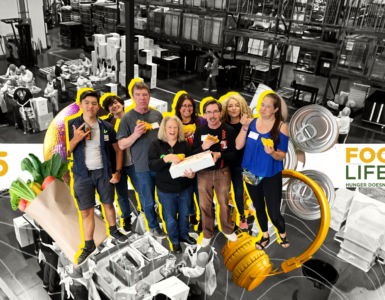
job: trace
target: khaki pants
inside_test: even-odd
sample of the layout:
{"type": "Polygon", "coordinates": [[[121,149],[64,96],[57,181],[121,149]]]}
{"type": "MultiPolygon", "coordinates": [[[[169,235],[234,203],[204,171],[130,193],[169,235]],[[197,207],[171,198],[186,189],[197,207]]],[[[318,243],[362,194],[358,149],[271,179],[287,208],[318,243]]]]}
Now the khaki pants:
{"type": "Polygon", "coordinates": [[[202,225],[204,238],[211,239],[214,235],[214,223],[215,217],[212,204],[215,190],[219,207],[217,206],[217,211],[219,208],[220,220],[220,228],[222,232],[228,235],[233,233],[233,229],[228,201],[229,203],[229,194],[231,187],[231,179],[229,167],[222,169],[213,171],[209,170],[203,170],[198,172],[198,180],[199,200],[202,213],[203,221],[202,225]]]}

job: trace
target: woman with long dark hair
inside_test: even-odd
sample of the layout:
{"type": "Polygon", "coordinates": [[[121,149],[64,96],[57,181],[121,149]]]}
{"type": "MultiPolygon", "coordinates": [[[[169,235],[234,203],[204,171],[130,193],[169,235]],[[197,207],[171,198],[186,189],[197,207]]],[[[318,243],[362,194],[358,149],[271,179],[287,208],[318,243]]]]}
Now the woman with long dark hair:
{"type": "Polygon", "coordinates": [[[289,242],[286,237],[285,221],[280,211],[282,196],[282,179],[283,161],[287,153],[289,137],[288,126],[284,123],[281,108],[281,99],[276,93],[270,93],[263,98],[259,112],[262,117],[252,120],[245,114],[241,119],[242,128],[236,140],[236,147],[238,150],[246,147],[242,164],[243,169],[243,178],[246,183],[247,188],[256,210],[257,218],[263,234],[262,239],[256,243],[256,248],[262,250],[269,244],[270,240],[268,232],[268,218],[266,212],[266,206],[271,221],[278,230],[282,241],[281,245],[285,248],[289,247],[289,242]]]}
{"type": "MultiPolygon", "coordinates": [[[[184,135],[191,147],[193,145],[194,135],[196,128],[208,123],[205,118],[198,115],[195,101],[190,95],[186,93],[181,95],[178,100],[175,109],[175,114],[182,122],[184,130],[184,135]]],[[[192,194],[189,204],[190,223],[194,225],[198,224],[196,217],[194,198],[194,194],[192,194]]],[[[193,187],[194,191],[199,207],[199,199],[197,183],[197,177],[194,178],[193,187]]],[[[200,226],[201,229],[201,223],[200,226]]]]}

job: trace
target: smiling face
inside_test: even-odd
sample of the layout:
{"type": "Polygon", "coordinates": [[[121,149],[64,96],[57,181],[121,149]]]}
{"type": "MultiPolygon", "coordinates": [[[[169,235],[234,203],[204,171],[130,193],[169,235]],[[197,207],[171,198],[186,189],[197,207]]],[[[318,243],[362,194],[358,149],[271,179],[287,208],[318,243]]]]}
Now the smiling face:
{"type": "Polygon", "coordinates": [[[234,118],[240,117],[240,114],[241,110],[240,105],[238,101],[234,99],[230,99],[228,103],[228,104],[227,108],[229,117],[234,118]]]}
{"type": "Polygon", "coordinates": [[[79,105],[83,111],[83,114],[88,117],[92,118],[96,116],[99,109],[99,106],[98,99],[92,96],[88,96],[82,100],[79,105]]]}
{"type": "Polygon", "coordinates": [[[111,113],[115,115],[121,113],[123,111],[124,107],[125,106],[120,103],[120,102],[115,99],[114,99],[113,103],[111,105],[110,104],[108,108],[110,112],[111,113]]]}
{"type": "Polygon", "coordinates": [[[193,105],[189,99],[185,99],[187,100],[184,100],[180,109],[181,115],[184,118],[190,118],[193,112],[193,105]]]}
{"type": "Polygon", "coordinates": [[[173,141],[177,140],[178,136],[178,125],[176,121],[171,119],[169,120],[168,120],[165,127],[167,139],[169,141],[173,141]]]}
{"type": "Polygon", "coordinates": [[[139,89],[135,88],[133,91],[133,99],[135,102],[138,108],[142,110],[147,110],[150,100],[150,95],[147,89],[139,89]]]}
{"type": "Polygon", "coordinates": [[[273,99],[269,97],[265,97],[262,101],[261,106],[259,112],[263,118],[269,118],[273,115],[274,115],[278,108],[274,108],[274,99],[273,99]]]}
{"type": "Polygon", "coordinates": [[[219,126],[222,115],[222,114],[219,110],[219,108],[217,104],[211,104],[207,106],[206,109],[205,113],[204,113],[210,127],[214,127],[219,126]]]}

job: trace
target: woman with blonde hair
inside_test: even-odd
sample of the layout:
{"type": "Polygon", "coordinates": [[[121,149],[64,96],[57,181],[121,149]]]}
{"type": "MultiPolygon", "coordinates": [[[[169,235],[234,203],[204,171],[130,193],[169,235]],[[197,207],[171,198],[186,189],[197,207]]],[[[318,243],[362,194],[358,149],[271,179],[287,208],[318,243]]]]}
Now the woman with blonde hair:
{"type": "Polygon", "coordinates": [[[183,177],[172,179],[170,172],[171,163],[177,164],[184,159],[179,156],[181,155],[185,157],[192,154],[192,149],[189,143],[185,141],[182,121],[176,116],[168,116],[163,119],[158,132],[158,140],[153,141],[148,151],[148,160],[149,168],[152,172],[156,172],[155,182],[157,189],[158,200],[162,206],[162,214],[165,222],[169,240],[173,244],[172,251],[177,254],[183,252],[179,242],[183,242],[192,245],[197,244],[196,240],[189,236],[189,223],[188,202],[193,192],[192,180],[196,174],[191,170],[185,170],[183,177]]]}
{"type": "MultiPolygon", "coordinates": [[[[223,112],[222,117],[222,122],[227,124],[234,128],[237,137],[240,132],[242,128],[242,124],[240,122],[242,116],[246,114],[248,118],[253,119],[253,116],[251,110],[242,96],[238,94],[234,94],[222,101],[223,112]]],[[[242,164],[244,152],[244,149],[242,149],[237,151],[237,159],[230,162],[230,170],[234,191],[234,196],[238,211],[240,215],[240,228],[244,230],[248,229],[247,221],[244,214],[244,206],[243,199],[244,189],[242,177],[242,164]]]]}

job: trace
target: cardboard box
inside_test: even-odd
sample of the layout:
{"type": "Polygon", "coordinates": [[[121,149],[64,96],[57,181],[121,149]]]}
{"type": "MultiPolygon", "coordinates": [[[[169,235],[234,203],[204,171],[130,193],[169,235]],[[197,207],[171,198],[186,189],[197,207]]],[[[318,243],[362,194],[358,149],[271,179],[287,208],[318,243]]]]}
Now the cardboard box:
{"type": "Polygon", "coordinates": [[[126,52],[121,48],[119,51],[119,61],[124,62],[125,64],[126,60],[126,52]]]}
{"type": "Polygon", "coordinates": [[[126,72],[126,63],[125,62],[121,62],[119,67],[119,71],[122,72],[126,72]]]}
{"type": "Polygon", "coordinates": [[[163,114],[165,112],[167,112],[168,108],[168,103],[165,101],[164,101],[151,97],[150,99],[150,103],[152,103],[158,107],[157,109],[163,114]]]}
{"type": "Polygon", "coordinates": [[[14,226],[16,238],[21,248],[31,245],[34,241],[33,234],[33,230],[35,230],[21,215],[20,217],[13,219],[14,226]]]}
{"type": "Polygon", "coordinates": [[[42,116],[48,114],[48,110],[47,99],[42,97],[37,97],[39,98],[35,98],[31,101],[33,102],[33,106],[37,116],[42,116]]]}
{"type": "Polygon", "coordinates": [[[140,50],[139,52],[139,56],[138,61],[139,59],[139,64],[144,65],[148,65],[152,63],[152,51],[150,50],[140,50]]]}
{"type": "Polygon", "coordinates": [[[167,49],[163,49],[159,48],[161,49],[157,49],[157,57],[161,58],[169,56],[169,50],[167,49]]]}
{"type": "Polygon", "coordinates": [[[121,36],[120,40],[121,40],[120,46],[121,44],[121,50],[122,48],[125,53],[126,49],[126,36],[121,36]]]}
{"type": "Polygon", "coordinates": [[[152,285],[150,290],[152,295],[155,296],[160,293],[164,294],[170,298],[176,300],[187,300],[189,292],[189,286],[187,285],[179,279],[174,276],[152,285]]]}
{"type": "Polygon", "coordinates": [[[207,152],[203,152],[196,155],[191,156],[186,158],[181,162],[177,164],[173,163],[170,169],[170,173],[172,178],[174,179],[183,176],[185,170],[189,170],[191,168],[193,172],[196,172],[210,167],[215,165],[214,161],[211,154],[207,152]]]}
{"type": "Polygon", "coordinates": [[[102,43],[100,44],[99,45],[99,57],[104,58],[106,59],[107,57],[107,43],[102,43]]]}
{"type": "Polygon", "coordinates": [[[136,35],[134,36],[135,38],[135,42],[139,43],[137,45],[138,48],[136,49],[138,50],[144,49],[144,36],[140,35],[136,35]]]}
{"type": "Polygon", "coordinates": [[[110,33],[114,39],[115,38],[121,39],[120,38],[120,34],[116,33],[110,33]]]}
{"type": "Polygon", "coordinates": [[[118,84],[113,83],[109,83],[105,85],[107,88],[107,92],[109,93],[113,93],[117,95],[118,93],[118,84]]]}
{"type": "Polygon", "coordinates": [[[126,85],[126,73],[120,72],[119,75],[119,82],[124,88],[126,85]]]}
{"type": "Polygon", "coordinates": [[[157,77],[157,64],[152,63],[147,65],[150,66],[151,70],[150,73],[151,71],[151,77],[150,75],[151,79],[153,77],[157,77]]]}
{"type": "Polygon", "coordinates": [[[150,78],[145,80],[145,82],[151,90],[152,89],[156,88],[157,79],[156,77],[152,77],[150,78]]]}
{"type": "Polygon", "coordinates": [[[144,49],[147,49],[152,50],[154,46],[154,40],[149,38],[144,38],[144,49]]]}
{"type": "Polygon", "coordinates": [[[134,78],[139,77],[139,65],[138,64],[134,64],[134,78]]]}
{"type": "Polygon", "coordinates": [[[47,130],[49,126],[53,119],[53,113],[47,113],[46,115],[38,116],[37,119],[38,126],[40,131],[47,130]]]}

